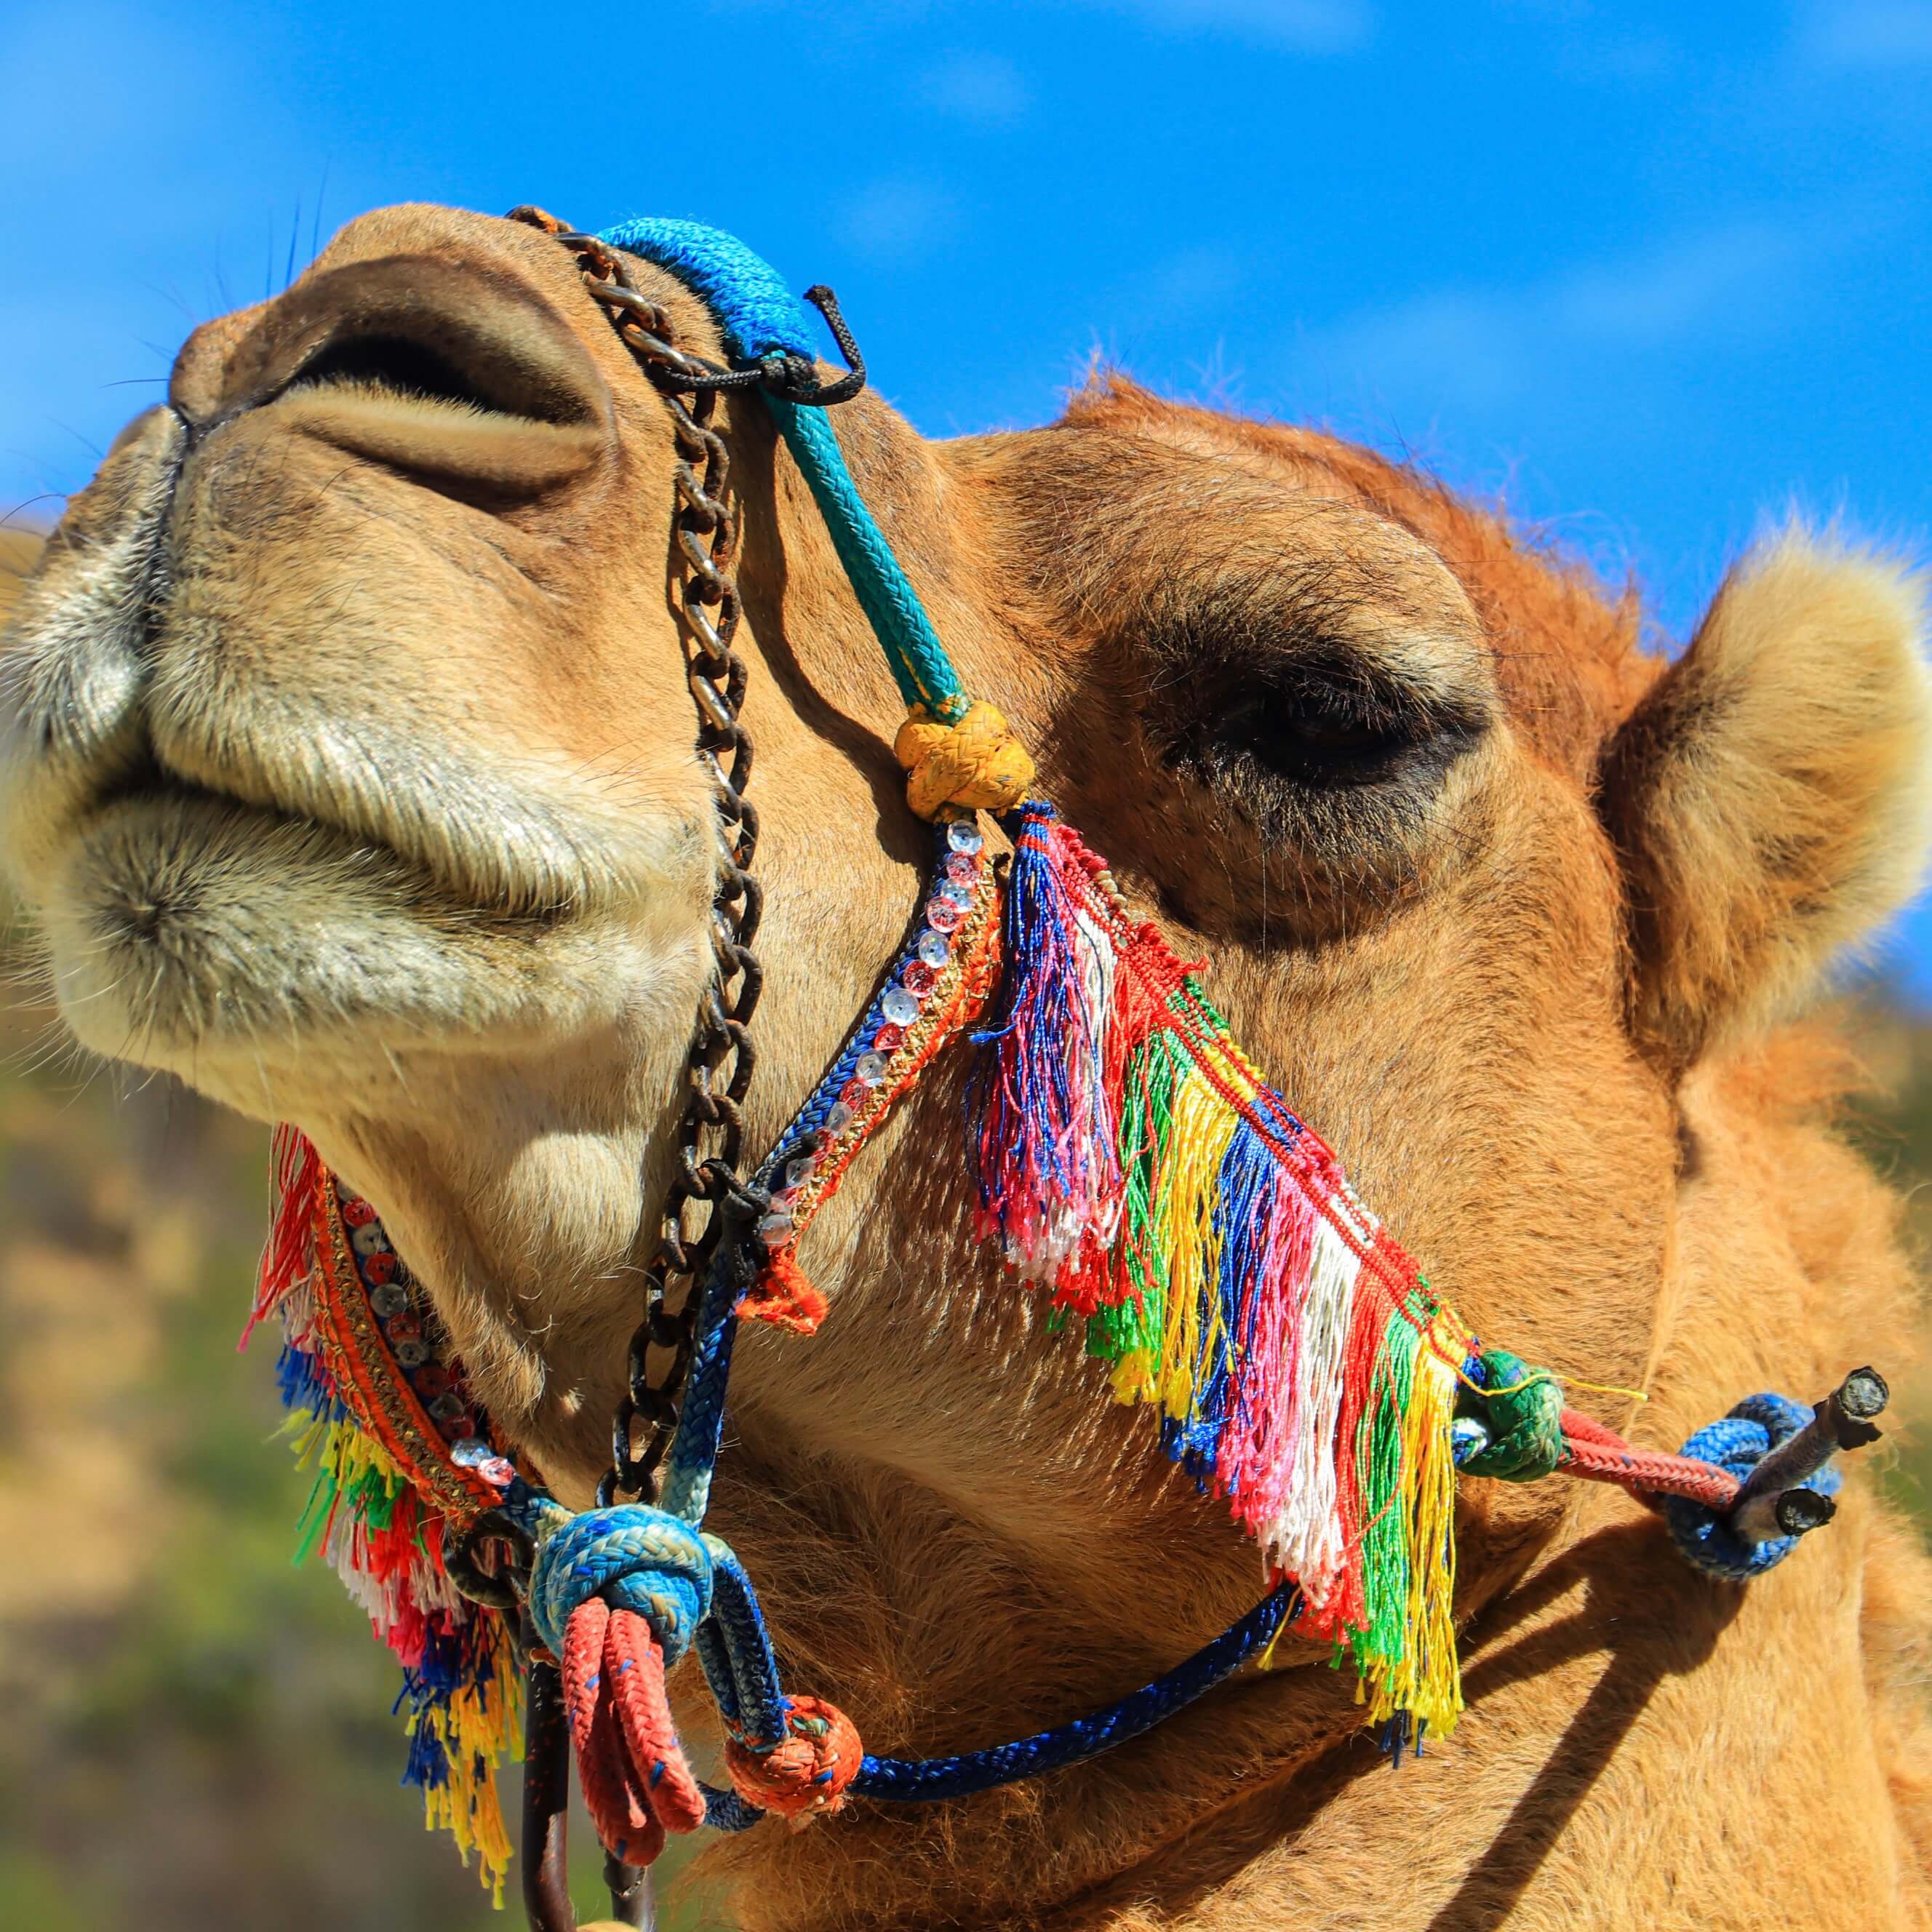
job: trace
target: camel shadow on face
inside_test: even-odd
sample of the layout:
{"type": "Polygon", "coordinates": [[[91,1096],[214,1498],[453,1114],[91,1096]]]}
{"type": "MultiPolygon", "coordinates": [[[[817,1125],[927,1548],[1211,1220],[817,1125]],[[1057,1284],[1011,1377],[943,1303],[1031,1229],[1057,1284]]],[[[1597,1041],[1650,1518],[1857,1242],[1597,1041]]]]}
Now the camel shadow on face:
{"type": "Polygon", "coordinates": [[[1478,1619],[1476,1634],[1489,1642],[1524,1623],[1582,1580],[1585,1599],[1573,1615],[1532,1630],[1473,1666],[1465,1680],[1466,1696],[1472,1709],[1578,1658],[1607,1650],[1610,1664],[1574,1712],[1503,1822],[1453,1894],[1429,1921],[1426,1932],[1486,1932],[1504,1923],[1664,1682],[1701,1666],[1742,1605],[1742,1591],[1704,1586],[1696,1610],[1668,1642],[1660,1640],[1654,1622],[1621,1616],[1628,1594],[1610,1581],[1658,1532],[1654,1524],[1638,1523],[1611,1528],[1592,1535],[1478,1619]]]}
{"type": "MultiPolygon", "coordinates": [[[[1653,1574],[1657,1525],[1639,1521],[1594,1532],[1480,1613],[1465,1640],[1482,1652],[1465,1675],[1464,1694],[1472,1715],[1584,1659],[1607,1654],[1606,1666],[1540,1752],[1540,1760],[1487,1840],[1468,1844],[1461,1832],[1454,1834],[1465,1875],[1425,1924],[1427,1932],[1492,1932],[1504,1924],[1665,1681],[1703,1665],[1742,1604],[1742,1592],[1706,1586],[1672,1598],[1682,1616],[1673,1622],[1641,1606],[1631,1577],[1653,1574]],[[1570,1613],[1544,1623],[1535,1619],[1581,1585],[1582,1600],[1570,1613]]],[[[1294,1855],[1335,1806],[1352,1812],[1352,1788],[1372,1777],[1393,1785],[1383,1811],[1399,1816],[1410,1780],[1456,1776],[1462,1739],[1426,1747],[1420,1763],[1392,1765],[1359,1728],[1302,1762],[1274,1792],[1235,1801],[1210,1851],[1197,1824],[1191,1853],[1174,1860],[1179,1886],[1161,1886],[1158,1859],[1143,1862],[1136,1874],[1139,1897],[1156,1897],[1166,1918],[1181,1920],[1270,1848],[1294,1855]]],[[[1418,1847],[1448,1838],[1440,1792],[1431,1792],[1417,1809],[1418,1847]]],[[[1401,1875],[1384,1864],[1379,1868],[1392,1916],[1411,1922],[1401,1875]]],[[[1443,1867],[1418,1857],[1417,1884],[1438,1882],[1443,1867]]],[[[1528,1742],[1508,1748],[1520,1760],[1528,1742]]]]}

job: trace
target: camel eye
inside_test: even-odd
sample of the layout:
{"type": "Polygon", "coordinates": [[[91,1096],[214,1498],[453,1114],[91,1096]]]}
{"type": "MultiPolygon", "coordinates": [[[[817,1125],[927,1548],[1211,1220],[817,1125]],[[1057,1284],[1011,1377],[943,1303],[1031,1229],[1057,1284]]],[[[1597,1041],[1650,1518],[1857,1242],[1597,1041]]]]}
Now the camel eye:
{"type": "Polygon", "coordinates": [[[1399,704],[1365,684],[1312,668],[1232,695],[1230,707],[1212,725],[1213,751],[1220,759],[1250,761],[1262,771],[1298,784],[1324,788],[1375,784],[1395,776],[1405,757],[1436,735],[1436,724],[1418,706],[1399,704]]]}
{"type": "Polygon", "coordinates": [[[1482,716],[1439,694],[1424,693],[1338,661],[1305,661],[1270,666],[1264,675],[1226,682],[1218,699],[1197,715],[1175,746],[1178,762],[1209,777],[1264,793],[1277,809],[1289,808],[1295,796],[1392,787],[1415,794],[1432,791],[1450,765],[1480,734],[1482,716]]]}

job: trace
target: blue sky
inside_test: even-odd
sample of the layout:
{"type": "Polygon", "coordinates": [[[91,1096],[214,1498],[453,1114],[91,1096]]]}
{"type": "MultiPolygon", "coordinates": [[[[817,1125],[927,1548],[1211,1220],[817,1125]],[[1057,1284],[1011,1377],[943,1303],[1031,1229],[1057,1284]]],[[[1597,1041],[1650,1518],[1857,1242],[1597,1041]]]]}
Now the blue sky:
{"type": "MultiPolygon", "coordinates": [[[[321,4],[21,4],[0,8],[0,152],[15,211],[0,287],[0,510],[46,519],[86,477],[118,422],[150,400],[185,328],[280,281],[320,232],[383,202],[424,198],[496,211],[532,199],[588,226],[640,212],[691,214],[737,230],[796,279],[836,286],[884,392],[932,434],[1042,421],[1097,352],[1167,391],[1330,424],[1508,500],[1616,578],[1636,572],[1666,634],[1681,638],[1738,548],[1792,507],[1924,557],[1932,554],[1932,483],[1922,446],[1932,413],[1932,4],[1920,0],[1592,5],[1582,0],[1035,0],[1035,4],[699,0],[679,5],[321,4]]],[[[1932,1000],[1932,912],[1921,908],[1893,950],[1896,968],[1932,1000]]]]}

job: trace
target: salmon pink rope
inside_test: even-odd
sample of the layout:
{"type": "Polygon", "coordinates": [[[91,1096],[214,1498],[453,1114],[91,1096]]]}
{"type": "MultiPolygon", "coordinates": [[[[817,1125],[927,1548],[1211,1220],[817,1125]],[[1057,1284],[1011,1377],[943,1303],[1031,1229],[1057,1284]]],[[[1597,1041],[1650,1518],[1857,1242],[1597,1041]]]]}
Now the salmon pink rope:
{"type": "Polygon", "coordinates": [[[622,1862],[637,1868],[650,1865],[663,1850],[667,1832],[689,1833],[705,1822],[705,1798],[679,1745],[666,1697],[663,1653],[644,1618],[592,1596],[571,1612],[560,1660],[567,1713],[584,1798],[600,1840],[622,1862]]]}
{"type": "Polygon", "coordinates": [[[1564,1450],[1558,1466],[1576,1476],[1618,1484],[1645,1501],[1652,1496],[1673,1496],[1698,1502],[1720,1513],[1729,1510],[1736,1499],[1740,1486],[1738,1478],[1709,1462],[1682,1456],[1636,1449],[1612,1430],[1577,1411],[1565,1408],[1561,1414],[1564,1450]]]}

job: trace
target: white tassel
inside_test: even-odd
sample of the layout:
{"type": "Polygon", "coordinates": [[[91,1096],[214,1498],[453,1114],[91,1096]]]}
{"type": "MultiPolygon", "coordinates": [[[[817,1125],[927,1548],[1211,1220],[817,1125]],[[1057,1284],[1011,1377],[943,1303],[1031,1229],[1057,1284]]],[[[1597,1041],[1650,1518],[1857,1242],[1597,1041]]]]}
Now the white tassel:
{"type": "Polygon", "coordinates": [[[1298,1580],[1312,1607],[1324,1604],[1346,1556],[1338,1516],[1336,1433],[1342,1389],[1344,1356],[1360,1261],[1357,1252],[1324,1216],[1317,1216],[1310,1280],[1300,1303],[1300,1329],[1293,1373],[1290,1475],[1280,1512],[1264,1528],[1262,1545],[1270,1563],[1298,1580]]]}

